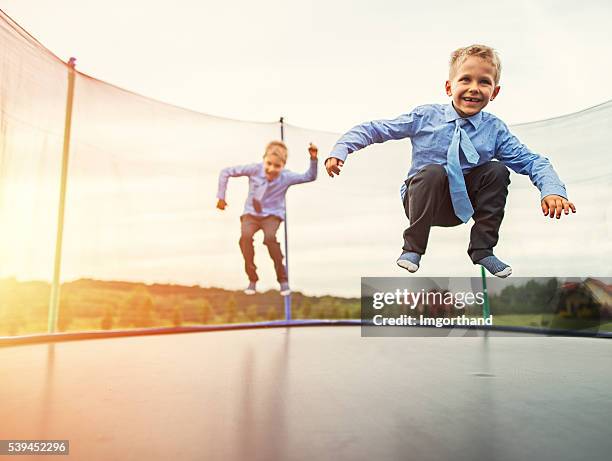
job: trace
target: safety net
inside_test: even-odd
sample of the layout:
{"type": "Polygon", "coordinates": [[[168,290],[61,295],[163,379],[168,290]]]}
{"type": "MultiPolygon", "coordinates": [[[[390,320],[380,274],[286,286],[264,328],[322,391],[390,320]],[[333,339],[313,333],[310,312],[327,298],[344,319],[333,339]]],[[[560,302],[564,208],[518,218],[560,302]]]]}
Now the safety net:
{"type": "MultiPolygon", "coordinates": [[[[404,275],[394,262],[401,251],[403,229],[408,225],[398,193],[412,160],[409,140],[375,145],[350,156],[341,175],[330,180],[321,164],[340,134],[306,129],[282,122],[258,123],[221,118],[162,103],[83,74],[62,61],[0,11],[0,336],[47,332],[58,228],[63,150],[69,140],[60,276],[59,331],[67,331],[276,320],[286,316],[273,267],[259,232],[255,242],[260,294],[249,298],[241,292],[247,282],[239,247],[240,219],[248,189],[247,178],[229,178],[226,211],[215,209],[219,172],[223,167],[260,162],[267,142],[283,137],[290,150],[286,168],[301,173],[309,166],[308,142],[319,146],[319,173],[317,181],[292,187],[287,194],[287,249],[283,225],[277,235],[288,258],[293,318],[359,319],[360,277],[390,277],[404,275]],[[69,80],[74,77],[73,94],[69,80]]],[[[512,264],[515,274],[548,277],[608,277],[612,275],[610,230],[612,206],[607,199],[612,191],[607,136],[612,126],[612,101],[574,114],[510,127],[527,146],[551,159],[579,213],[559,221],[542,217],[538,190],[524,177],[514,173],[497,253],[512,264]]],[[[477,276],[481,273],[466,256],[470,226],[433,229],[420,276],[477,276]]]]}

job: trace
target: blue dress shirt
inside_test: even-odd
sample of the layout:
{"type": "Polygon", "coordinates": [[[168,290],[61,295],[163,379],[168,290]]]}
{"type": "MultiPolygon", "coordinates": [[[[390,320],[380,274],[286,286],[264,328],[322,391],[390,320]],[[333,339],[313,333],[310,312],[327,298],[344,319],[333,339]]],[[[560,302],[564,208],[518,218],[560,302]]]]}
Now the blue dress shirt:
{"type": "MultiPolygon", "coordinates": [[[[345,161],[348,155],[371,144],[410,137],[412,145],[412,164],[406,178],[411,177],[428,164],[446,165],[447,153],[455,127],[454,121],[461,118],[452,105],[431,104],[417,107],[409,113],[401,115],[395,119],[371,121],[356,126],[342,136],[337,142],[329,156],[345,161]]],[[[567,198],[566,188],[554,170],[548,159],[531,151],[514,136],[503,122],[492,114],[482,111],[466,119],[469,123],[464,122],[463,126],[480,157],[476,164],[468,163],[462,151],[460,152],[460,165],[464,173],[478,166],[495,159],[500,161],[519,174],[529,175],[532,182],[541,192],[541,197],[554,194],[567,198]]],[[[401,198],[405,196],[407,187],[404,182],[401,188],[401,198]]]]}
{"type": "Polygon", "coordinates": [[[257,163],[226,168],[220,171],[217,198],[224,200],[229,177],[247,176],[249,180],[249,191],[245,203],[243,215],[248,214],[261,217],[273,215],[285,220],[285,196],[288,188],[292,185],[314,181],[317,176],[317,159],[311,159],[309,169],[304,173],[297,173],[284,169],[280,173],[278,177],[271,181],[267,181],[263,163],[257,163]],[[265,188],[261,201],[262,209],[260,213],[256,212],[253,205],[253,199],[259,196],[258,191],[265,188]]]}

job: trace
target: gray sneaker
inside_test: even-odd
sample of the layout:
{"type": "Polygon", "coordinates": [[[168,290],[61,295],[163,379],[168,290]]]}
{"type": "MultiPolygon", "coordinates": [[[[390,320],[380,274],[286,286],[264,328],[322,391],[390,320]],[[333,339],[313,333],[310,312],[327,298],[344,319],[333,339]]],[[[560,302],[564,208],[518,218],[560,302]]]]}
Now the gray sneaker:
{"type": "Polygon", "coordinates": [[[252,295],[256,294],[256,282],[251,281],[248,286],[244,291],[245,294],[248,295],[252,295]]]}
{"type": "Polygon", "coordinates": [[[291,292],[288,282],[281,282],[280,285],[280,295],[283,296],[288,296],[291,292]]]}

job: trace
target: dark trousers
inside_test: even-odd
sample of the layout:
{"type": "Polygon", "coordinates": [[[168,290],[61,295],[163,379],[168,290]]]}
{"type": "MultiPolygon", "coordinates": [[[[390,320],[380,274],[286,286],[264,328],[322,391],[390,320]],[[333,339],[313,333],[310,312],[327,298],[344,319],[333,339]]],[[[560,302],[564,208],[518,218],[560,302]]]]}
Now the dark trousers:
{"type": "MultiPolygon", "coordinates": [[[[455,216],[450,196],[448,180],[445,168],[437,163],[426,166],[407,181],[408,190],[404,200],[404,206],[410,225],[404,232],[404,250],[424,254],[426,249],[431,226],[450,227],[462,224],[461,220],[455,216]]],[[[498,241],[500,226],[504,216],[504,209],[510,182],[508,168],[501,162],[489,162],[473,169],[464,175],[466,186],[474,211],[468,254],[474,263],[485,257],[493,254],[493,249],[498,241]]]]}
{"type": "Polygon", "coordinates": [[[264,245],[267,246],[270,257],[273,260],[278,282],[282,283],[287,281],[287,276],[285,267],[283,264],[283,255],[281,251],[280,245],[276,238],[276,233],[282,220],[276,216],[257,217],[257,216],[246,214],[241,217],[241,235],[239,243],[245,262],[245,270],[250,281],[255,282],[259,280],[256,271],[257,268],[254,262],[254,255],[253,236],[259,229],[263,230],[264,236],[264,245]]]}

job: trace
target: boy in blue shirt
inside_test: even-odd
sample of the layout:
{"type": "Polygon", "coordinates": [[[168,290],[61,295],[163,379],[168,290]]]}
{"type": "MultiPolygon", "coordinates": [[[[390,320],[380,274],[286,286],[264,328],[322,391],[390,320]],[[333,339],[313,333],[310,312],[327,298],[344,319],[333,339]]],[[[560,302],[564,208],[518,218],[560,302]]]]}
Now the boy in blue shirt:
{"type": "Polygon", "coordinates": [[[311,142],[308,149],[310,156],[310,165],[308,170],[302,174],[283,169],[287,159],[287,146],[281,141],[271,141],[266,148],[262,163],[257,163],[226,168],[220,171],[217,199],[217,208],[224,210],[227,205],[225,195],[229,177],[247,176],[249,180],[249,190],[241,220],[241,235],[239,243],[245,262],[245,270],[249,279],[249,286],[243,291],[249,295],[255,294],[258,278],[254,261],[253,235],[260,229],[264,232],[264,243],[267,247],[270,256],[274,263],[277,279],[280,285],[280,295],[285,296],[290,294],[290,290],[280,245],[276,238],[276,233],[281,223],[285,218],[285,196],[288,188],[292,185],[314,181],[317,176],[317,159],[318,149],[311,142]]]}
{"type": "Polygon", "coordinates": [[[568,201],[565,187],[547,159],[531,151],[516,138],[502,121],[493,115],[482,111],[498,94],[501,65],[498,55],[492,48],[482,45],[473,45],[454,51],[451,56],[449,78],[446,82],[446,94],[453,99],[449,105],[434,104],[421,106],[395,119],[367,122],[354,127],[340,138],[324,163],[330,178],[339,173],[348,155],[371,144],[410,137],[412,145],[412,164],[401,190],[401,197],[410,225],[404,232],[403,251],[396,263],[411,272],[418,271],[421,256],[425,253],[431,226],[449,227],[474,219],[468,252],[473,263],[482,265],[495,276],[508,277],[513,269],[493,254],[503,216],[510,181],[508,167],[518,173],[528,175],[533,183],[541,191],[541,206],[544,216],[560,218],[562,213],[577,212],[574,204],[568,201]]]}

